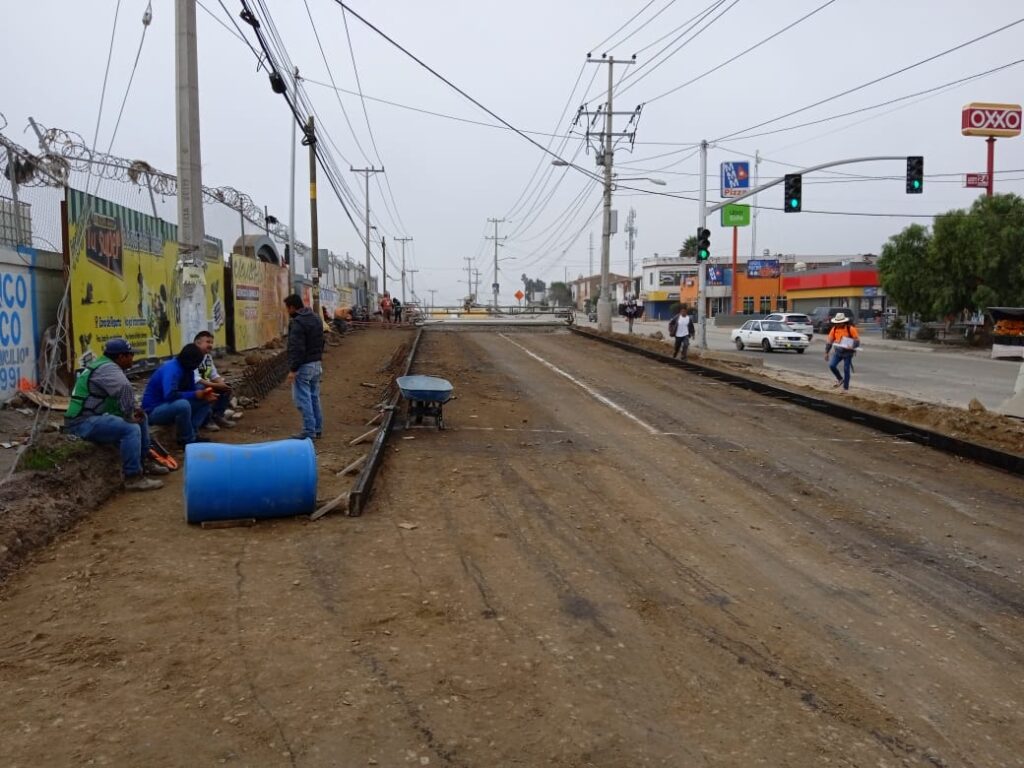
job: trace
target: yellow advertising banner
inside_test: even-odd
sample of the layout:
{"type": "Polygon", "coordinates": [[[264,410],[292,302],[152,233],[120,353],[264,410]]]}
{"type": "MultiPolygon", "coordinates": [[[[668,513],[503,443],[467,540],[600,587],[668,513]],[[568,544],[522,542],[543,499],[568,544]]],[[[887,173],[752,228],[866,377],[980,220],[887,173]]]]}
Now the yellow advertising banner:
{"type": "Polygon", "coordinates": [[[284,335],[287,331],[288,319],[283,302],[288,293],[288,268],[280,266],[237,254],[231,254],[231,263],[234,300],[233,319],[236,351],[254,349],[284,335]]]}
{"type": "Polygon", "coordinates": [[[223,302],[224,268],[222,242],[208,237],[195,264],[179,265],[176,225],[164,221],[73,189],[68,191],[70,309],[72,358],[77,366],[102,353],[103,344],[110,338],[125,337],[136,349],[136,359],[173,356],[201,330],[213,331],[218,348],[226,345],[226,315],[223,302]]]}

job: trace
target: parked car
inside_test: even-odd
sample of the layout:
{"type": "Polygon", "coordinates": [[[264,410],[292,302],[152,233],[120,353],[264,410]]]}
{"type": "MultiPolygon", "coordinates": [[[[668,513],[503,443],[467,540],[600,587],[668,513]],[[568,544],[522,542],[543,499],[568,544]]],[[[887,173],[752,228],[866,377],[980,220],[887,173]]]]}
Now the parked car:
{"type": "Polygon", "coordinates": [[[766,352],[784,349],[790,349],[802,354],[809,345],[809,341],[807,336],[794,330],[782,322],[763,320],[750,320],[739,328],[732,331],[731,337],[737,349],[741,351],[747,347],[759,347],[766,352]]]}
{"type": "Polygon", "coordinates": [[[782,322],[794,330],[807,336],[809,341],[812,339],[814,330],[810,319],[806,314],[796,313],[779,312],[768,315],[762,320],[769,321],[782,322]]]}
{"type": "Polygon", "coordinates": [[[828,333],[831,326],[831,320],[837,314],[841,312],[851,318],[851,310],[846,307],[816,307],[809,315],[813,331],[819,333],[828,333]]]}

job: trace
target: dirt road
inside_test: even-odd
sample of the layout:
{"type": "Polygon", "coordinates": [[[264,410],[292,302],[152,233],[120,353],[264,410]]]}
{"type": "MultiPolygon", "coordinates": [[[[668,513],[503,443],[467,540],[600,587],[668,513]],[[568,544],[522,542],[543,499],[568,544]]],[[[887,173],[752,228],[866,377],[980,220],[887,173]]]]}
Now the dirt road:
{"type": "MultiPolygon", "coordinates": [[[[459,398],[446,407],[447,432],[420,427],[396,433],[365,517],[262,523],[255,528],[203,531],[183,526],[178,491],[113,500],[8,582],[0,604],[0,763],[5,765],[506,766],[1024,766],[1024,481],[716,383],[566,333],[434,333],[424,336],[415,370],[452,379],[459,398]]],[[[387,380],[380,367],[401,335],[365,333],[328,361],[325,393],[332,430],[318,448],[323,475],[355,458],[345,439],[361,431],[376,392],[357,383],[387,380]]],[[[296,418],[282,391],[253,415],[251,440],[286,433],[296,418]]]]}

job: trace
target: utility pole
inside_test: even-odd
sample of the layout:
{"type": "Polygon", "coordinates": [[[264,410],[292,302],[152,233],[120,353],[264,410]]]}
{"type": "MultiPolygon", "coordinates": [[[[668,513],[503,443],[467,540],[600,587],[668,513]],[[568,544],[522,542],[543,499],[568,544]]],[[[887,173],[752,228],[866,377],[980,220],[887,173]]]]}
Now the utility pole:
{"type": "Polygon", "coordinates": [[[314,117],[310,115],[307,122],[305,141],[309,148],[310,200],[312,264],[312,297],[314,314],[319,320],[321,317],[319,287],[319,258],[317,204],[316,175],[316,141],[314,121],[314,117]]]}
{"type": "Polygon", "coordinates": [[[205,236],[199,114],[196,17],[196,0],[176,0],[176,46],[175,50],[176,80],[178,203],[178,226],[179,260],[198,260],[205,236]]]}
{"type": "Polygon", "coordinates": [[[467,264],[466,268],[467,272],[467,291],[470,304],[473,300],[472,260],[472,257],[463,257],[467,264]]]}
{"type": "Polygon", "coordinates": [[[477,268],[473,270],[474,278],[475,278],[473,286],[473,296],[478,298],[479,294],[479,284],[481,273],[480,269],[477,268]]]}
{"type": "Polygon", "coordinates": [[[634,252],[636,229],[635,224],[636,214],[635,210],[631,206],[627,219],[627,223],[626,230],[628,234],[628,274],[629,278],[627,296],[626,295],[629,333],[633,333],[634,316],[631,309],[635,306],[635,302],[633,281],[634,261],[634,252]]]}
{"type": "MultiPolygon", "coordinates": [[[[295,274],[295,240],[294,236],[295,226],[295,192],[296,170],[296,119],[289,113],[291,128],[291,164],[289,206],[289,228],[288,247],[289,293],[294,292],[295,274]]],[[[299,80],[299,69],[295,66],[293,84],[299,80]]]]}
{"type": "Polygon", "coordinates": [[[371,268],[370,233],[370,213],[369,180],[371,174],[384,172],[384,168],[377,169],[372,166],[358,170],[350,165],[350,171],[364,174],[365,186],[365,216],[364,229],[365,261],[364,300],[368,314],[371,306],[370,295],[370,272],[371,268]]]}
{"type": "Polygon", "coordinates": [[[394,240],[401,243],[401,301],[404,306],[406,302],[405,277],[406,275],[405,258],[405,243],[413,240],[413,237],[395,237],[394,240]]]}
{"type": "MultiPolygon", "coordinates": [[[[411,283],[410,290],[412,298],[416,300],[416,293],[414,283],[414,275],[420,270],[416,269],[409,269],[408,273],[410,276],[411,283]]],[[[403,301],[404,304],[404,298],[403,301]]]]}
{"type": "Polygon", "coordinates": [[[499,281],[498,256],[499,241],[507,238],[498,238],[498,223],[505,223],[505,219],[488,218],[487,221],[494,224],[495,233],[493,237],[488,236],[484,239],[489,239],[494,241],[494,270],[493,297],[493,306],[496,311],[498,307],[499,281]]]}
{"type": "Polygon", "coordinates": [[[381,237],[382,257],[382,292],[387,292],[387,283],[386,260],[386,238],[383,234],[381,237]]]}
{"type": "Polygon", "coordinates": [[[431,295],[430,308],[432,311],[434,307],[434,295],[436,294],[437,290],[438,289],[428,289],[428,291],[431,295]]]}
{"type": "Polygon", "coordinates": [[[594,259],[593,234],[591,231],[589,234],[589,271],[588,276],[591,277],[594,275],[594,259]]]}
{"type": "MultiPolygon", "coordinates": [[[[604,166],[604,193],[601,256],[601,274],[600,293],[598,299],[598,330],[607,333],[612,331],[612,309],[609,285],[611,226],[612,212],[613,125],[613,93],[614,83],[613,76],[615,64],[626,65],[635,64],[635,54],[631,60],[616,60],[603,53],[600,61],[590,59],[588,54],[588,63],[608,64],[607,99],[604,110],[605,126],[602,151],[598,161],[604,166]]],[[[636,119],[639,109],[624,114],[632,115],[631,123],[636,119]]]]}

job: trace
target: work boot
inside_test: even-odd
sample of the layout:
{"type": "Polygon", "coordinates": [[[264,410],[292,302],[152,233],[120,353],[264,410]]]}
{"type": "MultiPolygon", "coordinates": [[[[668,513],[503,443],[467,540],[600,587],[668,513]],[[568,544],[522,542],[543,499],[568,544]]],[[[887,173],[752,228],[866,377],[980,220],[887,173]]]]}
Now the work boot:
{"type": "Polygon", "coordinates": [[[124,488],[131,491],[144,491],[160,489],[164,486],[162,481],[146,477],[140,474],[125,479],[124,488]]]}
{"type": "Polygon", "coordinates": [[[226,428],[230,429],[235,427],[235,423],[229,419],[225,416],[217,416],[213,418],[212,423],[216,425],[221,428],[226,428]]]}
{"type": "Polygon", "coordinates": [[[149,475],[166,475],[170,473],[170,468],[151,460],[146,460],[143,465],[143,473],[149,475]]]}
{"type": "Polygon", "coordinates": [[[202,426],[201,429],[206,430],[212,432],[216,432],[220,431],[220,426],[213,419],[202,426]]]}

